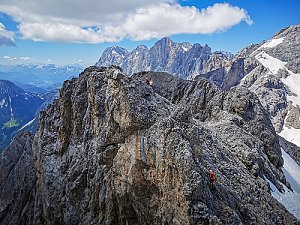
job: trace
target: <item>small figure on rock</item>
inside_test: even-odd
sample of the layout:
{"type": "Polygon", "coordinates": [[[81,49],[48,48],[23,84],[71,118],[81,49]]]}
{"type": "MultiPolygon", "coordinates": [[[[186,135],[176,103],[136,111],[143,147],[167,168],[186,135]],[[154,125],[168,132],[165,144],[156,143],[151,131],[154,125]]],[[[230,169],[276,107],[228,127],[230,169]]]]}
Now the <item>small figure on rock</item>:
{"type": "Polygon", "coordinates": [[[146,84],[151,86],[153,83],[153,82],[150,78],[146,78],[146,84]]]}
{"type": "Polygon", "coordinates": [[[210,186],[211,191],[214,187],[215,175],[213,171],[214,170],[210,170],[209,174],[210,186]]]}

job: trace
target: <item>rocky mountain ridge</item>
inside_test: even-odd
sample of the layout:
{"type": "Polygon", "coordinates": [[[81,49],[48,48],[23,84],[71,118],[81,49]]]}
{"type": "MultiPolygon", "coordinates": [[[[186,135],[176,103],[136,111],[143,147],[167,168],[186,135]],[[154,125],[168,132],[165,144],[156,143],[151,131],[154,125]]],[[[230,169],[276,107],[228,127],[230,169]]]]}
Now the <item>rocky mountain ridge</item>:
{"type": "MultiPolygon", "coordinates": [[[[281,30],[270,40],[257,44],[250,45],[239,52],[232,58],[221,51],[212,53],[209,47],[205,45],[204,47],[198,44],[192,45],[188,43],[175,43],[170,38],[165,38],[157,42],[150,50],[145,46],[140,46],[131,52],[115,46],[111,48],[106,49],[96,65],[101,66],[105,66],[113,64],[118,65],[129,74],[140,71],[166,71],[185,79],[196,79],[207,78],[223,89],[228,89],[234,86],[240,85],[248,88],[256,94],[269,114],[272,122],[277,132],[281,134],[290,141],[300,139],[300,132],[298,132],[300,125],[300,109],[299,111],[300,99],[296,96],[300,96],[300,92],[292,85],[300,82],[299,55],[300,50],[299,47],[300,38],[299,25],[294,25],[281,30]],[[297,138],[290,137],[292,134],[297,133],[297,138]],[[152,58],[158,61],[159,63],[153,62],[152,58]],[[114,54],[118,52],[121,54],[114,54]]],[[[300,142],[294,143],[300,146],[300,142]]]]}
{"type": "MultiPolygon", "coordinates": [[[[300,104],[300,93],[297,84],[299,84],[300,78],[299,60],[300,54],[299,55],[300,50],[299,46],[300,40],[300,25],[295,25],[282,30],[275,35],[272,39],[247,49],[242,50],[236,57],[243,57],[250,69],[245,73],[245,77],[241,80],[240,85],[248,88],[257,95],[269,114],[276,131],[281,134],[284,130],[283,136],[290,141],[292,140],[287,133],[290,133],[293,129],[294,138],[298,139],[300,132],[299,120],[300,116],[299,110],[300,104]]],[[[300,146],[300,142],[293,142],[299,146],[300,146]]]]}
{"type": "Polygon", "coordinates": [[[223,65],[228,64],[233,55],[230,53],[222,51],[212,52],[210,47],[207,45],[202,46],[197,43],[192,45],[192,44],[186,42],[180,43],[173,42],[170,38],[166,37],[156,42],[150,49],[143,45],[139,46],[131,52],[121,47],[115,46],[105,49],[96,65],[97,66],[106,66],[115,65],[120,66],[125,73],[131,75],[138,72],[145,71],[150,71],[167,72],[185,79],[192,79],[198,75],[218,68],[223,65]]]}
{"type": "MultiPolygon", "coordinates": [[[[105,68],[89,67],[78,78],[66,81],[60,92],[60,97],[41,114],[38,129],[30,147],[34,159],[26,165],[18,165],[14,159],[13,168],[18,171],[36,170],[36,177],[32,174],[27,175],[34,184],[25,186],[33,190],[26,201],[17,201],[5,192],[20,193],[16,199],[23,199],[22,187],[14,185],[1,189],[1,204],[0,216],[1,224],[14,224],[9,222],[13,211],[18,224],[189,224],[299,224],[298,220],[270,195],[269,181],[280,190],[290,187],[282,171],[283,160],[277,135],[264,109],[256,96],[245,88],[239,87],[224,91],[204,79],[192,81],[183,80],[166,73],[142,72],[129,77],[116,67],[105,68]],[[210,168],[214,169],[217,175],[216,189],[210,190],[207,176],[210,168]],[[146,78],[153,80],[153,85],[146,85],[146,78]]],[[[0,170],[1,185],[8,182],[5,170],[0,170]]],[[[6,156],[11,151],[7,149],[0,158],[0,164],[5,166],[6,156]]],[[[13,177],[9,182],[17,181],[18,177],[13,177]]]]}

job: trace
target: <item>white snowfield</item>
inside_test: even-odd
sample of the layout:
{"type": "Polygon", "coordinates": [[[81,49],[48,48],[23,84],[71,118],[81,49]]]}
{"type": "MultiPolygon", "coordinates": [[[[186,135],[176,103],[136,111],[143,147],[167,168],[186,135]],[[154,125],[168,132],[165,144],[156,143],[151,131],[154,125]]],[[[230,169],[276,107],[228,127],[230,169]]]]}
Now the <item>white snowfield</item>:
{"type": "Polygon", "coordinates": [[[269,40],[253,52],[249,55],[252,57],[256,55],[254,54],[258,53],[256,52],[265,48],[271,48],[275,47],[280,44],[284,41],[284,37],[280,38],[274,39],[269,40]]]}
{"type": "Polygon", "coordinates": [[[285,206],[286,209],[293,214],[296,218],[300,219],[300,167],[282,148],[282,156],[284,160],[284,162],[283,171],[287,180],[291,185],[293,191],[289,190],[284,184],[280,184],[282,185],[284,189],[284,193],[281,193],[272,182],[265,177],[263,178],[270,184],[271,192],[272,196],[285,206]]]}
{"type": "Polygon", "coordinates": [[[280,70],[278,69],[285,69],[285,65],[286,63],[280,60],[269,55],[263,51],[254,56],[259,62],[271,72],[271,74],[278,74],[276,73],[280,70]]]}
{"type": "Polygon", "coordinates": [[[274,39],[272,39],[263,44],[262,46],[257,49],[258,50],[264,48],[271,48],[275,47],[280,44],[284,41],[284,37],[280,38],[274,39]]]}
{"type": "Polygon", "coordinates": [[[296,163],[298,162],[294,161],[282,148],[282,156],[284,160],[284,162],[283,171],[287,179],[291,185],[291,186],[295,193],[296,192],[300,194],[300,166],[296,163]]]}
{"type": "Polygon", "coordinates": [[[296,145],[300,147],[300,130],[298,129],[293,128],[289,128],[285,126],[284,126],[282,131],[278,134],[282,137],[288,141],[295,144],[296,145]]]}

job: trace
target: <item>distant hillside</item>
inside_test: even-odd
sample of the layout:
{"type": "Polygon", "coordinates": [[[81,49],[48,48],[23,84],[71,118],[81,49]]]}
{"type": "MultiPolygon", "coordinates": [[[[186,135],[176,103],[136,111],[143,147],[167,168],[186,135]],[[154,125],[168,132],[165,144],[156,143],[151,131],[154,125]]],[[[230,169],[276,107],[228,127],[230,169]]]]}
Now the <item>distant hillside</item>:
{"type": "Polygon", "coordinates": [[[61,86],[64,81],[73,77],[77,77],[81,71],[82,72],[83,68],[78,65],[62,66],[52,64],[42,65],[28,65],[23,64],[10,67],[0,67],[0,78],[3,79],[8,80],[12,82],[17,82],[24,85],[30,85],[45,89],[52,89],[55,87],[61,86]]]}
{"type": "Polygon", "coordinates": [[[11,82],[4,80],[0,80],[0,142],[0,149],[6,146],[11,140],[14,135],[25,126],[26,126],[33,122],[33,120],[35,117],[37,109],[46,101],[38,95],[27,92],[17,86],[11,82]]]}

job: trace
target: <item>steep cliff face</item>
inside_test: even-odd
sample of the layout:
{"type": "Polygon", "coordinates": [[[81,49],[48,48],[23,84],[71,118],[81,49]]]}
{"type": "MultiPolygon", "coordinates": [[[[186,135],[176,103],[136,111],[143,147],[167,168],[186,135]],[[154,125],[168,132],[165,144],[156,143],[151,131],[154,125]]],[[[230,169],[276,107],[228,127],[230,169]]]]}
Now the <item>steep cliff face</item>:
{"type": "Polygon", "coordinates": [[[32,224],[34,213],[35,190],[36,180],[36,170],[33,164],[32,151],[32,144],[33,136],[29,133],[24,133],[14,139],[10,145],[2,153],[0,157],[0,224],[19,224],[21,225],[32,224]]]}
{"type": "Polygon", "coordinates": [[[225,90],[237,85],[240,81],[245,75],[244,62],[244,58],[240,58],[238,57],[234,59],[230,58],[223,53],[219,52],[216,52],[212,54],[212,55],[209,59],[205,65],[204,70],[198,76],[194,77],[195,80],[203,78],[203,77],[208,79],[221,88],[225,90]]]}
{"type": "MultiPolygon", "coordinates": [[[[136,74],[131,77],[126,76],[117,67],[103,68],[90,67],[83,72],[79,78],[66,81],[60,93],[60,97],[40,115],[39,127],[32,144],[34,164],[28,163],[28,168],[19,167],[25,171],[36,171],[37,177],[32,176],[32,180],[37,179],[34,184],[25,186],[35,191],[29,198],[26,207],[13,200],[9,206],[11,211],[0,210],[1,224],[15,224],[9,222],[11,213],[17,206],[29,210],[28,214],[17,214],[16,219],[22,221],[26,218],[27,224],[178,224],[297,224],[297,220],[278,202],[270,194],[267,178],[280,190],[289,185],[280,169],[283,163],[278,140],[274,129],[263,108],[255,95],[243,88],[234,88],[225,92],[205,80],[191,81],[182,80],[166,73],[157,73],[149,72],[136,74]],[[213,169],[218,177],[213,191],[209,187],[208,170],[213,169]],[[146,77],[152,79],[153,83],[150,87],[145,81],[146,77]]],[[[1,202],[4,198],[2,194],[10,188],[1,188],[1,202]]]]}
{"type": "Polygon", "coordinates": [[[289,141],[292,141],[300,147],[300,142],[295,141],[300,137],[299,109],[300,101],[299,95],[300,93],[298,88],[300,73],[299,65],[300,49],[299,45],[300,41],[300,25],[295,25],[282,30],[272,37],[273,38],[258,45],[254,45],[247,48],[238,53],[236,57],[244,57],[247,62],[247,66],[245,70],[245,77],[241,80],[240,85],[248,88],[252,91],[257,94],[261,102],[266,109],[277,132],[289,141]]]}

